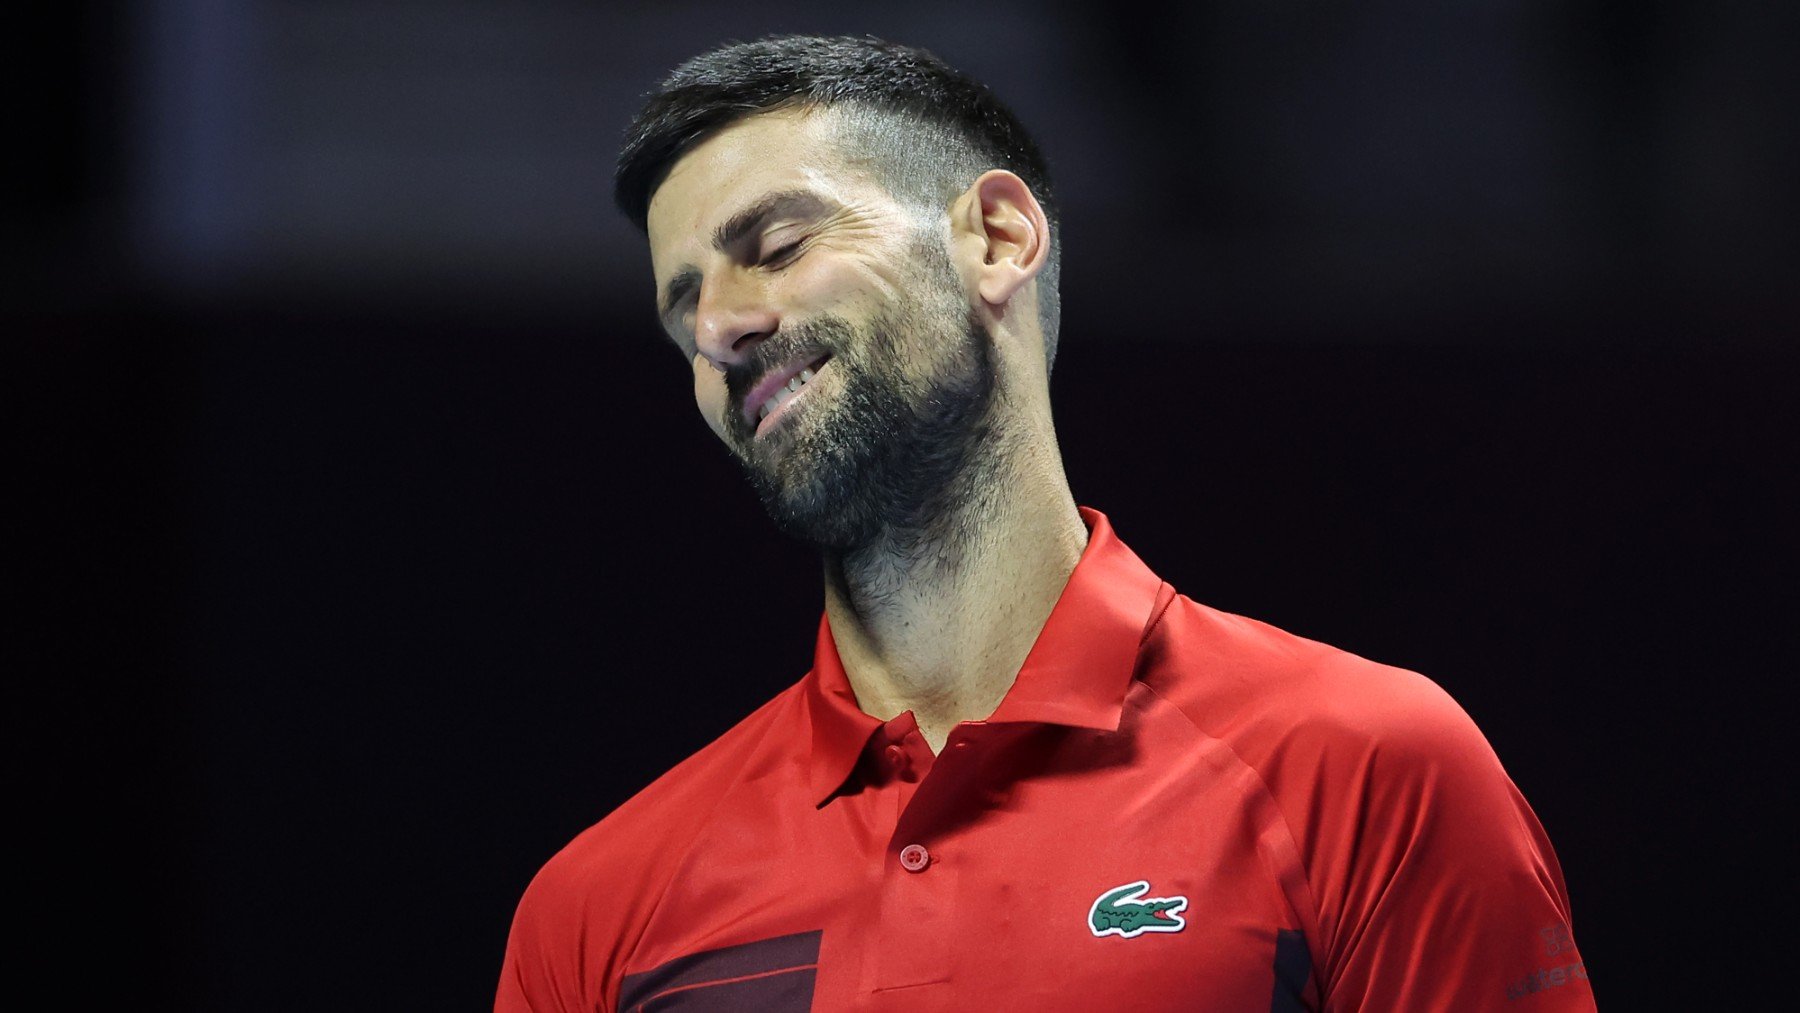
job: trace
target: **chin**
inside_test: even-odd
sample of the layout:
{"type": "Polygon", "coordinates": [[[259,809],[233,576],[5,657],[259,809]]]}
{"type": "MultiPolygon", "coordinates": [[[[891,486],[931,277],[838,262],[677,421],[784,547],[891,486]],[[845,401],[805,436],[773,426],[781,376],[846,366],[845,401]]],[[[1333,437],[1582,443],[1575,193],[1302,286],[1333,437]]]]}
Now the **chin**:
{"type": "MultiPolygon", "coordinates": [[[[870,487],[866,477],[866,459],[876,449],[863,444],[847,455],[825,453],[809,440],[789,446],[773,466],[747,460],[742,463],[769,517],[784,534],[823,551],[847,551],[872,542],[882,531],[881,511],[868,502],[870,487]]],[[[853,449],[838,445],[840,451],[853,449]]]]}

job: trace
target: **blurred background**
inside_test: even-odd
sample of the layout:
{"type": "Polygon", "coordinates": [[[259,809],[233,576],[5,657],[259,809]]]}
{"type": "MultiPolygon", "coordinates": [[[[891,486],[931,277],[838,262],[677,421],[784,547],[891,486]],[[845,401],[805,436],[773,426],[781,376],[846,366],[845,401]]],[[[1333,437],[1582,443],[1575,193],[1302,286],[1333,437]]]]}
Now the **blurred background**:
{"type": "Polygon", "coordinates": [[[1792,803],[1787,703],[1792,664],[1796,294],[1795,25],[1791,5],[1595,0],[1115,3],[389,3],[160,0],[56,5],[15,39],[5,312],[20,490],[13,752],[26,971],[73,959],[83,970],[40,975],[70,1007],[149,1003],[194,1010],[486,1008],[515,902],[537,867],[574,834],[806,671],[821,598],[814,559],[777,537],[692,408],[685,364],[659,339],[642,239],[609,205],[611,159],[639,99],[672,65],[715,43],[777,32],[870,33],[926,47],[992,86],[1040,136],[1064,204],[1064,336],[1053,384],[1072,484],[1153,567],[1192,598],[1432,676],[1480,723],[1556,843],[1570,887],[1576,936],[1605,1009],[1719,1008],[1771,988],[1748,967],[1792,803]]]}

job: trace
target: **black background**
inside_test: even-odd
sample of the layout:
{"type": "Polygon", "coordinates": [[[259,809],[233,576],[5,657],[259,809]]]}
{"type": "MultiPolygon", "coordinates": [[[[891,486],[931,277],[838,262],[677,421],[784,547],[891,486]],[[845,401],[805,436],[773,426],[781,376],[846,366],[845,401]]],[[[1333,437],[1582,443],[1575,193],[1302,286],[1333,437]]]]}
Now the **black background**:
{"type": "Polygon", "coordinates": [[[1053,389],[1072,484],[1154,568],[1192,598],[1432,676],[1476,718],[1550,833],[1568,878],[1577,939],[1607,1009],[1714,1008],[1770,992],[1760,917],[1786,880],[1793,499],[1797,305],[1788,19],[1750,6],[1596,3],[1196,5],[1191,10],[934,6],[863,14],[837,4],[743,13],[704,3],[629,15],[594,6],[269,4],[68,7],[13,60],[27,139],[11,160],[8,321],[19,502],[13,747],[24,969],[44,968],[67,1006],[158,1002],[191,1009],[481,1008],[490,1002],[512,906],[539,864],[581,829],[805,671],[820,602],[815,561],[775,535],[690,406],[685,365],[657,338],[641,241],[606,208],[611,150],[638,94],[676,61],[716,41],[777,30],[870,31],[927,46],[990,83],[1043,135],[1065,206],[1065,326],[1053,389]]]}

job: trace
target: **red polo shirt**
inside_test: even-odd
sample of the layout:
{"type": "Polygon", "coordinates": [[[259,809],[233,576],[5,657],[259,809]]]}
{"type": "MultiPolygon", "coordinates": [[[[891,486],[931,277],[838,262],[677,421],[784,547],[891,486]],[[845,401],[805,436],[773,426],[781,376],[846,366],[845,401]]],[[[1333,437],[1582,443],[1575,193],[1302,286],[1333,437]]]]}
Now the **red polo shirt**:
{"type": "Polygon", "coordinates": [[[1091,540],[1010,691],[990,719],[958,725],[934,757],[908,713],[884,723],[860,712],[824,621],[808,675],[578,837],[545,865],[524,895],[512,927],[496,1010],[1383,1010],[1592,1010],[1592,992],[1571,936],[1562,873],[1539,823],[1468,716],[1428,679],[1191,602],[1160,580],[1115,536],[1103,515],[1084,509],[1091,540]]]}

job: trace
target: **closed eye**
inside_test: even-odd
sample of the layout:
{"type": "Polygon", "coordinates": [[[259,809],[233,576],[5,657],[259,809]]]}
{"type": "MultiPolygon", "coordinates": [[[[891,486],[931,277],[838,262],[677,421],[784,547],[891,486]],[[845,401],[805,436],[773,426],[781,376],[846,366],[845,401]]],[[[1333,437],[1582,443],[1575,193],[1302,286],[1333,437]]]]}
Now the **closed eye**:
{"type": "Polygon", "coordinates": [[[764,266],[783,266],[785,262],[791,260],[804,244],[805,240],[801,239],[780,247],[766,255],[763,259],[764,266]]]}

